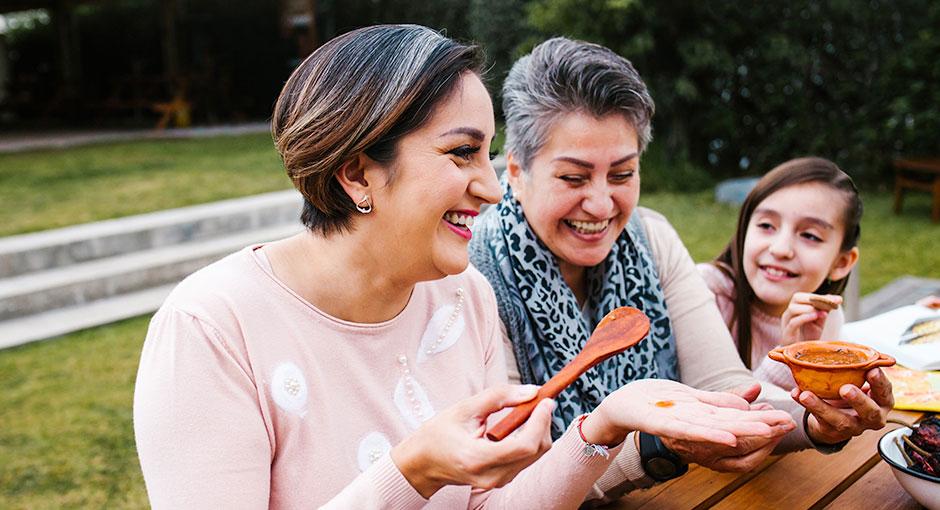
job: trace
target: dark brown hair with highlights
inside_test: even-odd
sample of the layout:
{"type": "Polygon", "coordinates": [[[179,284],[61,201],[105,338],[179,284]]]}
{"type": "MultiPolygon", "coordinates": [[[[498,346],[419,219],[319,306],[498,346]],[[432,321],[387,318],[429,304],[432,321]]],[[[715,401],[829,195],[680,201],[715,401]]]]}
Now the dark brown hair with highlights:
{"type": "Polygon", "coordinates": [[[346,231],[351,227],[355,204],[345,192],[335,177],[341,166],[362,153],[381,164],[394,160],[397,141],[426,122],[438,104],[449,96],[464,73],[481,74],[483,55],[478,47],[459,43],[423,26],[411,25],[380,25],[358,29],[330,40],[311,54],[292,74],[284,86],[275,106],[272,122],[273,137],[289,177],[305,199],[301,220],[309,230],[325,235],[346,231]]]}
{"type": "MultiPolygon", "coordinates": [[[[758,205],[770,195],[781,189],[800,184],[811,183],[823,183],[842,193],[845,199],[843,214],[844,235],[841,245],[841,252],[850,250],[857,245],[860,235],[860,224],[863,208],[857,189],[851,178],[834,163],[826,159],[817,157],[805,157],[788,161],[776,167],[761,178],[743,202],[738,219],[736,233],[722,253],[712,263],[731,278],[734,283],[734,308],[732,324],[736,324],[739,354],[746,367],[750,368],[752,342],[750,308],[756,297],[744,273],[743,262],[744,243],[751,217],[758,205]]],[[[814,292],[820,294],[842,294],[847,284],[849,275],[838,281],[827,280],[814,292]]]]}

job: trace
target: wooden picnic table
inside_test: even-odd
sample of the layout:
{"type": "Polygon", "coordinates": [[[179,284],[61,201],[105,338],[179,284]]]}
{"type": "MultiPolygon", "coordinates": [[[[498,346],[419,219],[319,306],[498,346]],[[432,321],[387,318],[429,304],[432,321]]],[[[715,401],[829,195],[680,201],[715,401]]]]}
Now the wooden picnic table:
{"type": "MultiPolygon", "coordinates": [[[[889,423],[886,428],[878,431],[867,431],[854,439],[838,454],[824,455],[814,450],[806,450],[768,458],[760,467],[749,473],[720,473],[694,465],[681,477],[645,490],[633,491],[620,500],[604,507],[617,510],[638,509],[760,509],[775,508],[798,509],[831,509],[902,510],[922,508],[897,482],[890,468],[881,458],[877,451],[877,443],[883,434],[900,426],[889,423]]],[[[894,410],[890,416],[909,422],[915,422],[923,413],[894,410]]]]}

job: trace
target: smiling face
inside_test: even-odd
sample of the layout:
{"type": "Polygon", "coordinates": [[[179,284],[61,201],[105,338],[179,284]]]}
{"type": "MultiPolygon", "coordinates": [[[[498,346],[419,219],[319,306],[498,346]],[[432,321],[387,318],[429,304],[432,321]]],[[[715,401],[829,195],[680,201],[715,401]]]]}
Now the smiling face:
{"type": "MultiPolygon", "coordinates": [[[[462,272],[468,265],[467,245],[472,235],[469,227],[483,203],[495,203],[500,195],[500,189],[489,156],[489,149],[495,130],[492,106],[488,92],[476,74],[467,73],[460,80],[451,96],[441,102],[425,124],[402,138],[396,148],[396,158],[390,165],[395,177],[390,184],[378,187],[373,194],[374,210],[370,218],[362,218],[369,231],[370,242],[390,267],[400,267],[409,277],[419,281],[433,279],[462,272]]],[[[388,175],[388,167],[370,174],[376,176],[388,175]]]]}
{"type": "Polygon", "coordinates": [[[570,113],[556,119],[545,144],[533,158],[529,169],[523,171],[511,157],[509,162],[510,182],[527,220],[534,232],[557,257],[563,275],[571,285],[570,273],[583,273],[584,268],[594,266],[603,261],[624,228],[638,201],[640,188],[638,140],[636,130],[622,115],[614,114],[599,118],[583,113],[570,113]]]}
{"type": "Polygon", "coordinates": [[[840,192],[823,183],[812,182],[785,187],[771,194],[756,207],[749,221],[743,249],[743,265],[745,275],[758,300],[757,306],[776,317],[782,314],[795,292],[814,292],[826,279],[839,280],[848,274],[857,258],[857,248],[842,253],[841,246],[845,234],[842,216],[845,199],[840,192]]]}

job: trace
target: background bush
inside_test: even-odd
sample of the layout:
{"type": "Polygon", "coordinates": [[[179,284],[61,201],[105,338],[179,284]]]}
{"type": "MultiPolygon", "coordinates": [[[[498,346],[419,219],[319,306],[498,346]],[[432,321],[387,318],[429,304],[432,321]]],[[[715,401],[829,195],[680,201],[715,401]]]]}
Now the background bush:
{"type": "Polygon", "coordinates": [[[528,3],[526,23],[537,32],[536,41],[558,33],[604,44],[632,60],[646,80],[657,103],[656,132],[659,142],[668,145],[667,153],[705,167],[715,176],[763,173],[779,163],[798,155],[813,154],[831,158],[864,183],[885,182],[890,160],[900,155],[940,155],[940,108],[940,66],[936,65],[940,49],[940,3],[931,0],[869,1],[770,1],[744,4],[725,0],[682,1],[674,0],[536,0],[528,3]]]}
{"type": "MultiPolygon", "coordinates": [[[[710,180],[746,174],[755,176],[792,157],[814,153],[834,160],[865,185],[887,185],[891,159],[901,156],[940,155],[940,64],[940,2],[933,0],[773,0],[743,3],[730,0],[452,0],[421,2],[410,0],[323,0],[316,3],[318,36],[320,42],[357,27],[376,23],[419,22],[461,39],[474,39],[485,47],[490,63],[490,85],[499,110],[499,85],[514,60],[548,37],[561,34],[606,45],[632,61],[646,80],[657,103],[654,144],[667,162],[695,178],[675,180],[673,188],[694,187],[710,180]]],[[[279,24],[276,3],[250,0],[188,0],[180,3],[180,43],[183,67],[197,76],[195,120],[209,122],[267,117],[280,86],[300,57],[279,24]]],[[[75,14],[83,48],[81,56],[90,103],[113,96],[122,75],[161,73],[158,3],[154,0],[120,0],[82,5],[75,14]]],[[[55,34],[47,21],[6,33],[13,71],[28,77],[15,92],[26,97],[54,96],[55,34]]]]}

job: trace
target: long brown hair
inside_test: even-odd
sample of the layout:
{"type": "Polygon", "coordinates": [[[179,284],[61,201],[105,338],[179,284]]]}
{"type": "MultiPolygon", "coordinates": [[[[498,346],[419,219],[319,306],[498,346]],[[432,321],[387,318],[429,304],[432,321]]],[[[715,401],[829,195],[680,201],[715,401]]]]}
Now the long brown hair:
{"type": "MultiPolygon", "coordinates": [[[[744,273],[743,260],[744,243],[751,217],[757,206],[772,194],[781,189],[800,184],[819,182],[841,192],[845,196],[843,216],[844,234],[840,249],[843,253],[856,246],[860,237],[860,225],[863,209],[857,188],[851,178],[834,163],[826,159],[817,157],[805,157],[788,161],[776,167],[761,178],[745,199],[740,210],[736,232],[723,252],[712,262],[734,282],[734,304],[732,324],[736,324],[739,354],[746,367],[750,368],[752,342],[750,305],[756,300],[754,292],[744,273]]],[[[820,294],[842,294],[848,282],[849,275],[835,282],[827,279],[814,292],[820,294]]]]}

